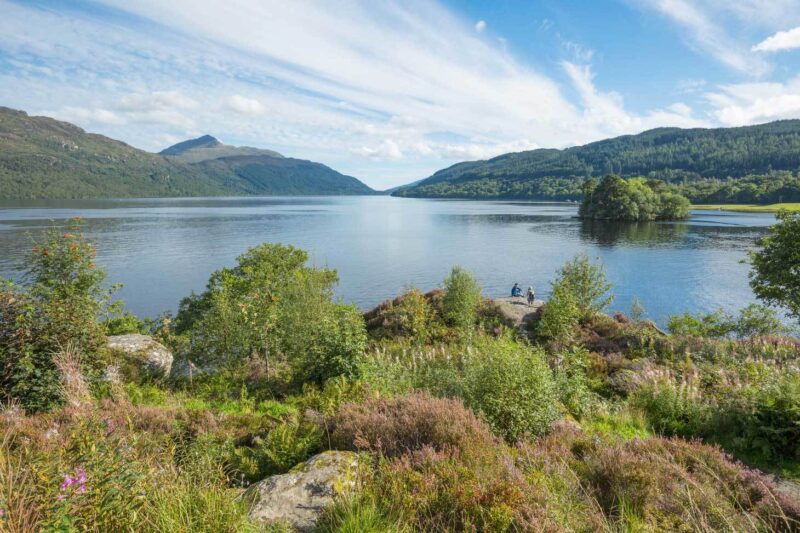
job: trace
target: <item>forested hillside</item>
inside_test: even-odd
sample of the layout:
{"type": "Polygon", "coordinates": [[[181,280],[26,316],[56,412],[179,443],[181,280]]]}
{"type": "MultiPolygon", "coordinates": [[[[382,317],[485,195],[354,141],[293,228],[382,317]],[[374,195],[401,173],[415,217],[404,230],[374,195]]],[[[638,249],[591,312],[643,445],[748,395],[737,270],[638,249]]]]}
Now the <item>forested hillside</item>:
{"type": "Polygon", "coordinates": [[[772,197],[783,195],[782,201],[795,201],[800,195],[800,185],[796,173],[800,165],[800,120],[786,120],[761,125],[735,128],[701,129],[659,128],[636,135],[628,135],[562,150],[542,149],[502,155],[486,161],[460,163],[439,171],[425,180],[393,193],[400,196],[429,197],[505,197],[509,198],[576,199],[581,196],[581,187],[586,178],[603,176],[612,173],[625,177],[642,176],[664,180],[679,185],[683,193],[696,201],[717,194],[717,201],[781,201],[772,197]],[[749,177],[743,188],[736,185],[738,179],[749,177]],[[782,180],[779,187],[769,185],[773,178],[782,180]]]}
{"type": "Polygon", "coordinates": [[[0,198],[18,199],[35,198],[159,197],[241,195],[322,195],[373,194],[373,190],[355,178],[344,175],[320,163],[284,157],[276,152],[256,148],[228,146],[209,136],[179,144],[164,151],[163,155],[146,152],[105,136],[88,133],[75,125],[45,117],[30,116],[24,112],[0,106],[0,198]]]}

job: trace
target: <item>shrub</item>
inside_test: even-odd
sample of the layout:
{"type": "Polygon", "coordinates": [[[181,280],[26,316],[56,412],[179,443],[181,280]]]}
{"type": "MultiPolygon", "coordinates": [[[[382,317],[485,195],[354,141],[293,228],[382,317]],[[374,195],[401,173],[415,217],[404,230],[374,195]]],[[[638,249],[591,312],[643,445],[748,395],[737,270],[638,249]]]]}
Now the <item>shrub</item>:
{"type": "Polygon", "coordinates": [[[445,320],[450,326],[466,329],[475,325],[477,318],[477,313],[481,300],[481,289],[474,277],[467,271],[458,266],[454,266],[451,272],[445,280],[444,285],[445,292],[442,301],[442,312],[445,320]]]}
{"type": "Polygon", "coordinates": [[[357,368],[354,358],[361,353],[366,343],[366,334],[362,318],[354,308],[332,302],[332,287],[337,280],[336,271],[306,267],[307,253],[292,247],[276,244],[263,244],[249,250],[238,258],[236,267],[223,269],[211,274],[205,293],[184,299],[176,319],[176,332],[190,337],[189,350],[194,361],[212,366],[239,365],[248,358],[262,360],[271,368],[286,360],[292,369],[295,381],[300,382],[310,379],[320,382],[335,375],[351,375],[357,368]]]}
{"type": "Polygon", "coordinates": [[[237,446],[229,444],[226,456],[233,477],[241,477],[252,482],[258,481],[270,475],[285,473],[297,464],[307,459],[320,450],[323,436],[322,429],[314,422],[295,416],[280,422],[263,437],[255,436],[249,446],[237,446]]]}
{"type": "Polygon", "coordinates": [[[585,319],[596,313],[601,312],[613,302],[613,296],[609,294],[612,284],[607,281],[604,265],[598,261],[592,262],[586,252],[582,252],[562,266],[555,284],[564,284],[569,292],[573,295],[581,317],[585,319]]]}
{"type": "Polygon", "coordinates": [[[539,320],[534,323],[535,332],[538,338],[557,344],[566,344],[574,338],[579,322],[580,310],[574,294],[566,283],[562,281],[554,284],[550,298],[544,306],[539,320]]]}
{"type": "Polygon", "coordinates": [[[388,399],[382,398],[368,400],[364,404],[345,403],[333,419],[333,431],[331,439],[334,448],[354,449],[375,452],[388,457],[394,457],[427,447],[437,450],[454,449],[465,450],[471,447],[492,445],[493,439],[487,426],[481,421],[458,400],[432,397],[428,393],[420,392],[388,399]]]}
{"type": "Polygon", "coordinates": [[[377,339],[406,337],[423,344],[441,334],[442,325],[425,295],[417,289],[411,289],[394,300],[387,301],[370,313],[368,326],[372,337],[377,339]]]}
{"type": "Polygon", "coordinates": [[[756,304],[751,304],[740,310],[736,323],[735,331],[739,338],[752,338],[757,337],[779,335],[787,333],[787,329],[778,317],[774,310],[764,306],[756,304]]]}
{"type": "Polygon", "coordinates": [[[484,340],[476,346],[475,352],[465,363],[465,403],[483,417],[496,433],[510,442],[515,442],[527,436],[536,436],[544,434],[552,421],[558,417],[558,394],[552,373],[546,362],[542,351],[528,348],[509,339],[499,339],[494,341],[484,340]]]}
{"type": "Polygon", "coordinates": [[[8,283],[0,288],[0,395],[17,400],[29,411],[47,410],[63,401],[61,376],[52,357],[68,345],[81,354],[81,371],[90,381],[97,377],[104,362],[104,330],[97,318],[107,309],[111,292],[103,288],[104,272],[95,265],[95,249],[79,232],[79,222],[74,222],[68,232],[49,231],[45,242],[34,247],[26,273],[29,285],[21,290],[8,283]]]}
{"type": "Polygon", "coordinates": [[[553,364],[555,368],[555,376],[560,400],[569,413],[576,417],[581,417],[590,410],[596,399],[589,387],[589,382],[586,372],[589,362],[589,354],[587,350],[581,347],[562,351],[553,358],[553,364]]]}
{"type": "Polygon", "coordinates": [[[774,311],[764,306],[756,304],[751,304],[739,311],[738,317],[734,317],[721,309],[705,315],[694,316],[688,313],[669,316],[668,327],[672,335],[702,337],[718,339],[734,336],[742,339],[783,334],[788,332],[774,311]]]}

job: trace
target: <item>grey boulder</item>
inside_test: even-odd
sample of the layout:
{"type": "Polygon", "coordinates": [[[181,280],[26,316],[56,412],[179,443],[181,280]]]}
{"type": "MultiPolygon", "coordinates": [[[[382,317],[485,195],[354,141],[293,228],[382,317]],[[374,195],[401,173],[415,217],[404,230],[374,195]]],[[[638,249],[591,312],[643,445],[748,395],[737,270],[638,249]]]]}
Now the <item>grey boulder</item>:
{"type": "Polygon", "coordinates": [[[168,377],[171,371],[173,362],[173,355],[170,350],[149,336],[140,334],[130,334],[106,337],[108,348],[121,354],[128,359],[141,364],[144,370],[156,377],[168,377]]]}
{"type": "Polygon", "coordinates": [[[282,523],[302,532],[313,530],[324,508],[332,503],[335,495],[352,489],[355,485],[359,461],[357,453],[344,451],[327,451],[314,456],[307,461],[298,465],[286,474],[272,476],[250,486],[243,496],[250,506],[249,515],[251,519],[266,523],[282,523]]]}

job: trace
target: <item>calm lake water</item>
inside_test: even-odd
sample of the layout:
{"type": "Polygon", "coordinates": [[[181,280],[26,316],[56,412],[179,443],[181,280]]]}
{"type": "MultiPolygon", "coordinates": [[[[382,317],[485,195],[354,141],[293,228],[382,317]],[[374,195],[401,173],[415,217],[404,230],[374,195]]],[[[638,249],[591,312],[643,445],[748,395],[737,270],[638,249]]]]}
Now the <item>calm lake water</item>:
{"type": "Polygon", "coordinates": [[[615,310],[628,310],[634,296],[641,300],[649,317],[662,323],[666,315],[686,311],[735,310],[755,300],[747,281],[746,252],[774,220],[771,214],[696,211],[689,221],[677,223],[586,223],[575,218],[577,205],[556,203],[447,201],[373,197],[274,197],[266,198],[218,198],[0,202],[0,276],[19,280],[22,264],[32,244],[46,228],[76,216],[87,218],[86,233],[98,246],[98,262],[107,269],[111,281],[125,284],[118,295],[137,316],[152,315],[175,309],[183,296],[202,290],[211,271],[232,263],[249,247],[265,241],[287,243],[309,250],[313,263],[337,269],[341,280],[337,294],[364,309],[396,295],[411,284],[425,290],[438,286],[454,263],[473,271],[489,296],[505,295],[514,282],[535,287],[538,296],[546,297],[558,267],[581,250],[602,259],[615,286],[615,310]]]}

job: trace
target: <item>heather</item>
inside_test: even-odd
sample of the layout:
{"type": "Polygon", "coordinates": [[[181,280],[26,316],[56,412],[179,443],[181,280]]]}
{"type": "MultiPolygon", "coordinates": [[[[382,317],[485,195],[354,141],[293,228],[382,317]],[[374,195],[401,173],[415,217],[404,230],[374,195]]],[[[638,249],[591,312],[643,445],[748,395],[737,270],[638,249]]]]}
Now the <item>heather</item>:
{"type": "Polygon", "coordinates": [[[0,372],[0,531],[289,531],[288,523],[254,521],[244,490],[264,479],[291,472],[309,458],[327,450],[356,451],[360,466],[320,513],[317,531],[797,531],[800,527],[800,343],[771,307],[751,306],[734,315],[672,316],[667,332],[646,319],[642,309],[608,315],[614,294],[601,263],[581,254],[558,271],[549,300],[525,328],[514,324],[483,292],[470,272],[455,266],[440,288],[426,293],[413,288],[364,315],[333,297],[336,272],[310,266],[305,251],[268,243],[243,252],[236,264],[213,273],[204,292],[186,297],[175,317],[136,318],[111,300],[91,247],[77,228],[53,233],[31,253],[28,282],[0,292],[0,372]],[[107,349],[106,335],[145,332],[168,348],[176,358],[169,376],[142,371],[142,362],[107,349]]]}

